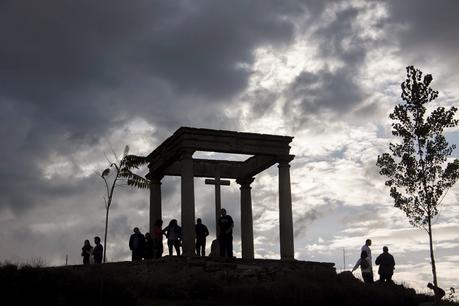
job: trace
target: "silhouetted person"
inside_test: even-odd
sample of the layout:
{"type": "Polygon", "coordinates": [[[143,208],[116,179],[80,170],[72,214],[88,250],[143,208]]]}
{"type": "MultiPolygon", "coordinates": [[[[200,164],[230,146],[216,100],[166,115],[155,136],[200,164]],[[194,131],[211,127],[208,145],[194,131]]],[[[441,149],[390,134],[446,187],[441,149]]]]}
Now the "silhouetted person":
{"type": "Polygon", "coordinates": [[[371,282],[373,282],[374,276],[373,278],[372,260],[372,256],[370,247],[372,243],[371,239],[367,239],[365,242],[365,244],[361,247],[361,251],[365,251],[367,254],[368,259],[370,264],[371,278],[371,282]]]}
{"type": "Polygon", "coordinates": [[[196,252],[197,256],[205,256],[206,240],[206,238],[209,234],[208,228],[203,224],[202,225],[202,221],[199,217],[197,220],[197,224],[195,225],[196,243],[195,248],[196,246],[196,252]]]}
{"type": "Polygon", "coordinates": [[[172,219],[169,224],[164,230],[165,234],[167,238],[167,243],[169,251],[169,255],[173,255],[173,247],[175,248],[177,256],[180,256],[181,238],[181,227],[177,225],[177,221],[176,219],[172,219]]]}
{"type": "Polygon", "coordinates": [[[220,230],[219,240],[220,252],[220,256],[224,257],[228,257],[233,258],[232,238],[233,240],[232,234],[232,230],[234,226],[233,220],[231,216],[227,215],[226,211],[223,207],[221,210],[221,215],[218,221],[218,225],[220,230]]]}
{"type": "Polygon", "coordinates": [[[83,256],[83,264],[90,264],[90,258],[92,254],[93,248],[90,244],[89,240],[85,240],[84,242],[84,246],[82,247],[82,251],[81,256],[83,256]]]}
{"type": "Polygon", "coordinates": [[[134,233],[130,236],[129,243],[129,247],[132,252],[132,261],[137,261],[142,260],[144,248],[145,246],[145,238],[143,234],[142,235],[138,227],[133,228],[134,233]]]}
{"type": "Polygon", "coordinates": [[[436,300],[440,300],[444,297],[446,293],[445,292],[442,288],[436,286],[431,283],[428,283],[427,287],[432,290],[434,291],[434,293],[436,300]]]}
{"type": "Polygon", "coordinates": [[[360,257],[352,270],[353,273],[358,267],[360,267],[362,275],[362,277],[365,283],[369,284],[373,283],[373,275],[370,261],[366,251],[362,251],[360,257]]]}
{"type": "Polygon", "coordinates": [[[145,245],[144,249],[143,256],[145,259],[151,259],[153,258],[154,250],[154,242],[150,233],[147,232],[145,235],[145,245]]]}
{"type": "Polygon", "coordinates": [[[379,255],[376,259],[375,264],[379,266],[378,273],[380,276],[379,282],[393,283],[392,278],[393,273],[395,265],[395,261],[393,256],[388,252],[388,247],[384,245],[383,249],[383,253],[379,255]]]}
{"type": "Polygon", "coordinates": [[[95,246],[93,249],[93,253],[94,263],[96,264],[100,264],[102,263],[103,251],[103,246],[102,246],[100,237],[97,236],[94,238],[95,246]]]}
{"type": "Polygon", "coordinates": [[[163,251],[163,236],[164,232],[162,228],[163,221],[161,219],[157,219],[153,227],[152,237],[153,239],[153,256],[154,258],[158,258],[162,257],[163,251]]]}

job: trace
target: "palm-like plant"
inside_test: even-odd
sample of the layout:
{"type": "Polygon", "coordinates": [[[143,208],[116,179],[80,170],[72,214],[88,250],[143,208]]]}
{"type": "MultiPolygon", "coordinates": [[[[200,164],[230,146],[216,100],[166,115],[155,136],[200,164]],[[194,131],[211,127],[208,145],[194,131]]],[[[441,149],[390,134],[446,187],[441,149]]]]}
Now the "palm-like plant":
{"type": "Polygon", "coordinates": [[[118,159],[115,153],[116,162],[109,161],[109,167],[102,171],[100,176],[104,181],[106,189],[106,197],[104,197],[104,201],[106,210],[105,226],[104,239],[104,245],[103,262],[106,263],[106,257],[108,222],[109,211],[116,187],[125,186],[133,186],[142,189],[146,189],[150,188],[150,181],[143,177],[134,173],[132,169],[137,169],[141,166],[147,163],[146,157],[132,155],[128,155],[129,151],[129,147],[126,144],[122,158],[118,159]],[[109,180],[110,176],[112,176],[112,180],[109,180]]]}

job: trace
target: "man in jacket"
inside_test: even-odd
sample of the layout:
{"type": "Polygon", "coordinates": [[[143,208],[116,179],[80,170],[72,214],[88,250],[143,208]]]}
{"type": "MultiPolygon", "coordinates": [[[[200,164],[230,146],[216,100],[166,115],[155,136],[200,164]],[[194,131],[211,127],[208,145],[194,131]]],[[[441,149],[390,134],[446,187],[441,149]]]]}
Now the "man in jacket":
{"type": "Polygon", "coordinates": [[[195,225],[196,243],[195,248],[196,246],[196,255],[199,256],[205,256],[206,240],[206,238],[209,234],[208,228],[203,224],[201,218],[197,218],[197,224],[195,225]]]}
{"type": "Polygon", "coordinates": [[[96,236],[94,239],[95,245],[93,252],[94,263],[96,264],[100,264],[102,263],[103,251],[103,246],[102,246],[100,237],[96,236]]]}
{"type": "Polygon", "coordinates": [[[132,252],[132,261],[138,261],[142,260],[144,248],[145,246],[145,239],[144,235],[140,233],[139,229],[136,226],[133,231],[135,232],[130,236],[129,245],[130,249],[132,252]]]}
{"type": "Polygon", "coordinates": [[[380,276],[379,282],[391,283],[393,283],[392,278],[393,273],[395,264],[394,258],[388,251],[388,247],[384,245],[383,249],[383,253],[378,256],[375,262],[376,265],[379,265],[378,273],[380,276]]]}
{"type": "Polygon", "coordinates": [[[229,216],[223,207],[221,210],[221,216],[218,221],[218,225],[220,230],[219,242],[220,250],[220,256],[225,257],[233,258],[232,238],[232,230],[234,226],[233,219],[229,216]]]}

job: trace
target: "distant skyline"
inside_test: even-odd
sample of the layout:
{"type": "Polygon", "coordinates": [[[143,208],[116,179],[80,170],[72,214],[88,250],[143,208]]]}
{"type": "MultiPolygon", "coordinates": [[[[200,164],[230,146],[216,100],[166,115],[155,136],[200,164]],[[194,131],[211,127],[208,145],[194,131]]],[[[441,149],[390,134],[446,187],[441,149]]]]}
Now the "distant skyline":
{"type": "MultiPolygon", "coordinates": [[[[400,83],[405,80],[405,66],[412,65],[433,77],[432,88],[440,92],[435,105],[450,107],[459,103],[459,18],[459,2],[454,0],[428,1],[320,1],[292,0],[224,1],[206,0],[180,1],[114,0],[110,2],[82,0],[6,1],[0,3],[0,133],[3,144],[0,163],[0,261],[24,262],[39,257],[49,265],[63,265],[67,254],[71,265],[82,263],[81,250],[84,240],[103,235],[105,211],[103,200],[104,186],[99,174],[105,167],[114,150],[119,156],[127,144],[132,154],[148,154],[181,126],[294,136],[291,151],[296,156],[291,165],[292,192],[296,259],[334,262],[338,271],[343,268],[343,249],[346,255],[346,268],[350,270],[358,258],[361,245],[370,237],[375,258],[386,244],[396,260],[395,280],[422,290],[431,279],[427,233],[410,226],[403,213],[396,209],[376,165],[377,155],[386,151],[392,138],[389,114],[400,100],[400,83]]],[[[129,260],[128,238],[136,225],[145,233],[148,226],[149,192],[127,187],[116,191],[110,217],[107,257],[111,261],[129,260]]],[[[255,178],[252,188],[255,252],[257,258],[279,258],[278,230],[277,169],[275,165],[255,178]]],[[[434,226],[434,237],[439,283],[443,288],[459,287],[459,184],[448,192],[434,226]]],[[[214,235],[214,188],[195,178],[196,217],[200,217],[214,235]]],[[[164,224],[174,218],[180,220],[180,180],[167,177],[162,181],[164,224]]],[[[240,214],[238,185],[234,181],[222,190],[222,205],[235,220],[235,254],[240,257],[240,214]]],[[[449,129],[446,136],[450,143],[459,144],[459,129],[449,129]]],[[[214,158],[218,155],[197,152],[194,156],[214,158]]],[[[233,160],[241,157],[224,154],[233,160]]],[[[452,157],[459,157],[457,148],[452,157]]]]}

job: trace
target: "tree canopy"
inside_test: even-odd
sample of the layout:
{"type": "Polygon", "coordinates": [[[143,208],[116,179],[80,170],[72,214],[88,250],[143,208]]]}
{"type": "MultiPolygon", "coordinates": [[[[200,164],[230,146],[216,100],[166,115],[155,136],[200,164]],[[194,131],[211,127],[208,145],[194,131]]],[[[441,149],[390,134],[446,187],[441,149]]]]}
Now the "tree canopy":
{"type": "Polygon", "coordinates": [[[380,174],[389,177],[385,184],[390,187],[390,194],[394,201],[394,206],[402,210],[408,218],[411,225],[424,229],[428,233],[431,264],[434,285],[438,287],[433,245],[432,219],[439,213],[438,208],[446,194],[447,190],[453,186],[459,177],[459,159],[448,160],[456,145],[449,145],[444,134],[445,129],[457,126],[459,121],[454,117],[457,110],[454,106],[448,109],[444,107],[429,108],[427,104],[438,98],[438,92],[429,87],[433,79],[429,73],[423,77],[423,72],[411,66],[407,66],[407,79],[401,85],[402,92],[401,97],[404,102],[395,106],[394,110],[389,116],[392,121],[392,134],[400,140],[389,145],[390,152],[378,156],[377,164],[380,168],[380,174]]]}
{"type": "Polygon", "coordinates": [[[401,98],[405,103],[396,105],[389,117],[393,120],[392,127],[392,134],[401,140],[390,144],[389,149],[391,153],[385,153],[378,157],[377,164],[380,168],[380,174],[389,177],[385,184],[390,187],[390,194],[395,202],[395,207],[399,208],[405,212],[412,225],[425,228],[431,218],[438,214],[438,206],[446,192],[457,181],[459,174],[459,159],[448,162],[448,158],[457,145],[449,145],[443,133],[445,129],[457,126],[458,120],[454,118],[457,108],[453,106],[449,109],[439,107],[430,110],[426,105],[438,97],[438,91],[433,90],[430,86],[433,78],[429,73],[422,78],[422,72],[410,65],[407,69],[407,79],[401,84],[402,90],[401,98]]]}

